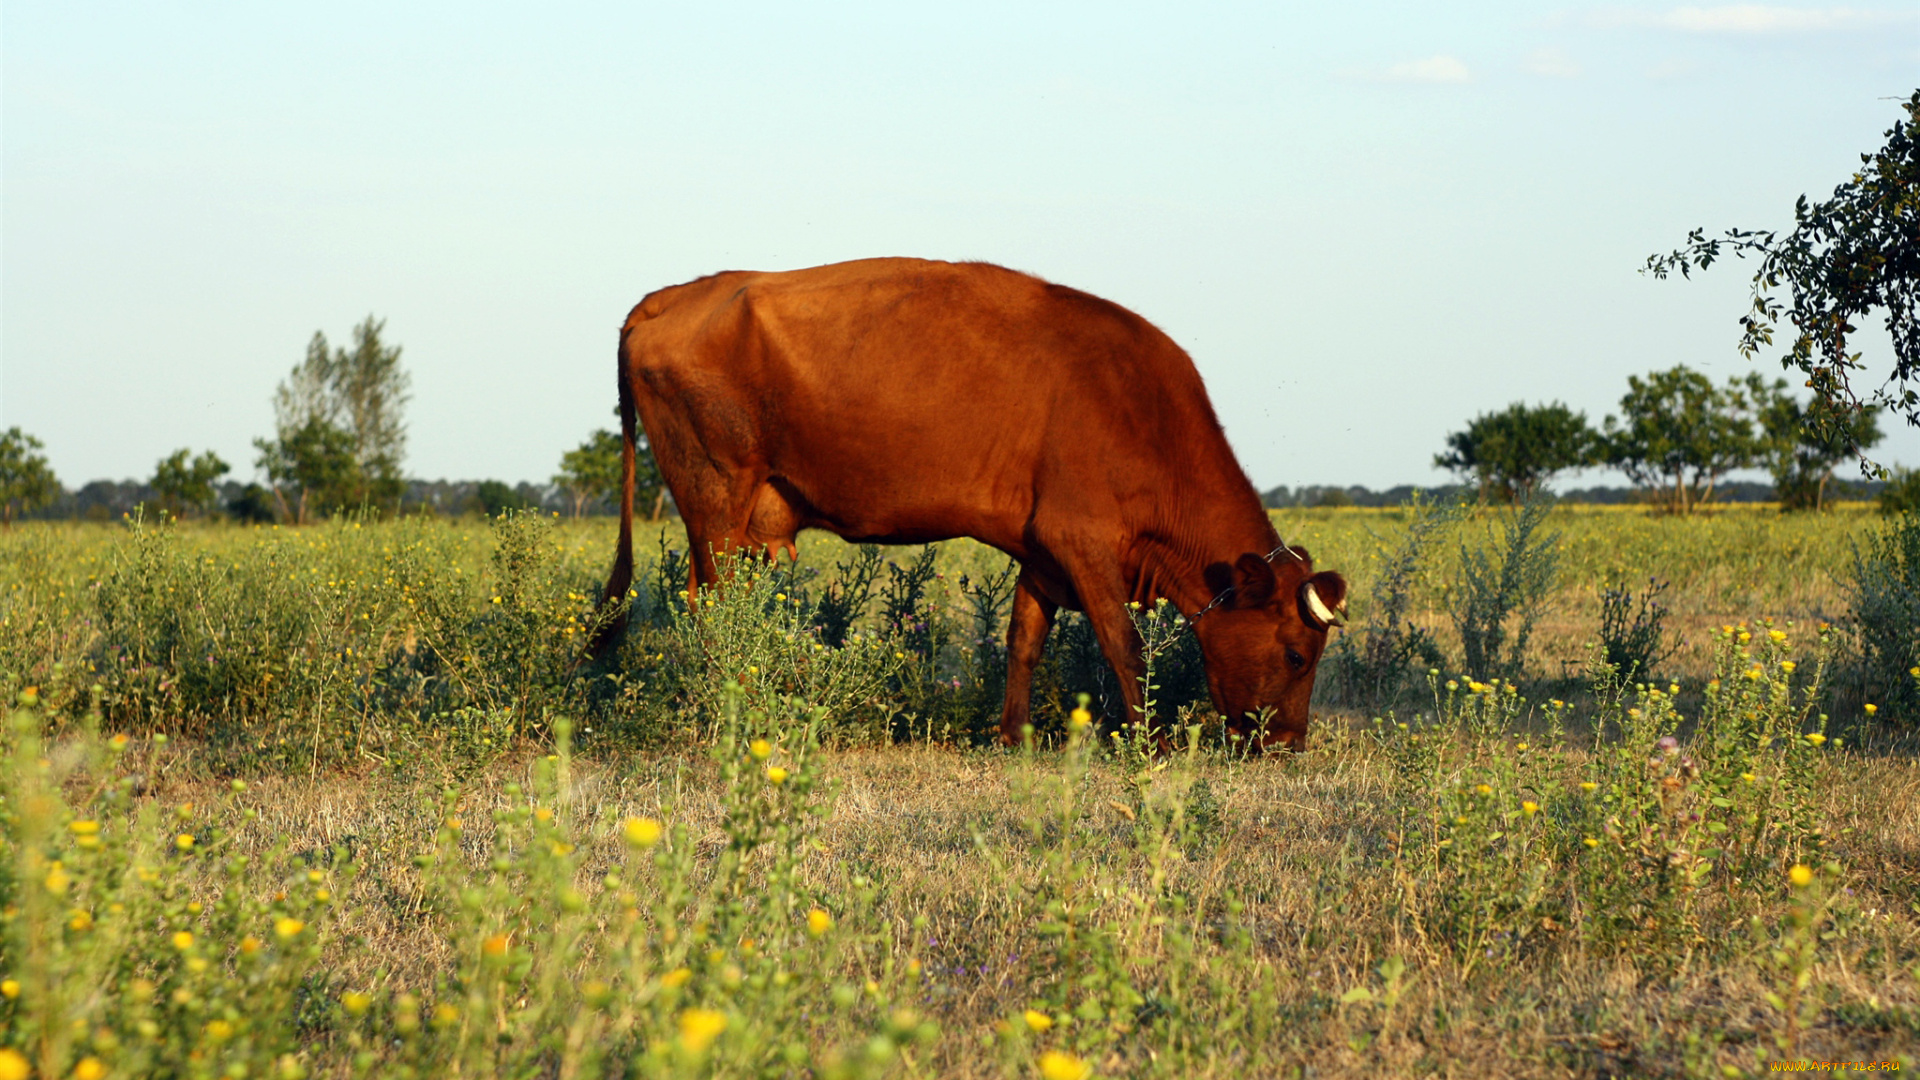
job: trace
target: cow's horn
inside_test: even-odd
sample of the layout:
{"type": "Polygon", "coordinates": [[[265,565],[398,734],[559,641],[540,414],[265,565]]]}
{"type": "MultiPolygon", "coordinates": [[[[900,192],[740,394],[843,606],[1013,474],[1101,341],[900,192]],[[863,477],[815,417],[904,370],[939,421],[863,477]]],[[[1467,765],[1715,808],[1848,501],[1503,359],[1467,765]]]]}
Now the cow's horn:
{"type": "Polygon", "coordinates": [[[1312,583],[1308,582],[1304,587],[1304,593],[1309,611],[1323,626],[1332,626],[1343,625],[1342,621],[1336,613],[1328,608],[1321,599],[1312,583]]]}

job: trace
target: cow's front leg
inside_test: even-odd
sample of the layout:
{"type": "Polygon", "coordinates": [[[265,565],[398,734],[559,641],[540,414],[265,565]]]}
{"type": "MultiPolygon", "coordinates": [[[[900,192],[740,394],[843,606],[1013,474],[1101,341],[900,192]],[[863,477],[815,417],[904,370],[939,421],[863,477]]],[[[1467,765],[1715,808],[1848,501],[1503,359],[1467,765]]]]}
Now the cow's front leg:
{"type": "Polygon", "coordinates": [[[1007,640],[1008,647],[1006,689],[1000,739],[1004,745],[1017,746],[1023,742],[1023,730],[1030,722],[1032,674],[1040,659],[1058,606],[1041,594],[1030,570],[1023,568],[1015,584],[1007,640]]]}

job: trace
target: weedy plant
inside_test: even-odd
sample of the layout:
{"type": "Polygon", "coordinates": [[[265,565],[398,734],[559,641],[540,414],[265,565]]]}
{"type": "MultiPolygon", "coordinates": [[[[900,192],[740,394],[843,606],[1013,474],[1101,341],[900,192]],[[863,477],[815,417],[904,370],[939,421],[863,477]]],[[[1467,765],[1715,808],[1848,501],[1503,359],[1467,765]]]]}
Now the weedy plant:
{"type": "Polygon", "coordinates": [[[1596,750],[1582,761],[1566,740],[1566,703],[1550,701],[1541,726],[1523,723],[1528,706],[1515,683],[1434,679],[1435,711],[1429,723],[1375,722],[1375,732],[1402,777],[1427,793],[1401,823],[1409,912],[1428,940],[1447,943],[1468,966],[1571,933],[1592,949],[1656,957],[1705,946],[1718,926],[1743,921],[1770,900],[1783,866],[1822,855],[1828,839],[1814,809],[1816,762],[1829,745],[1825,715],[1815,713],[1833,640],[1829,631],[1819,632],[1802,671],[1786,628],[1727,626],[1721,636],[1717,675],[1706,687],[1705,706],[1684,743],[1677,685],[1630,684],[1599,655],[1594,660],[1596,750]]]}
{"type": "Polygon", "coordinates": [[[1439,500],[1418,491],[1401,507],[1407,530],[1390,549],[1378,535],[1371,537],[1384,554],[1378,579],[1359,612],[1362,622],[1358,632],[1338,636],[1321,662],[1331,685],[1321,695],[1371,712],[1395,707],[1419,672],[1444,662],[1437,644],[1427,630],[1411,621],[1409,614],[1416,585],[1440,540],[1464,517],[1468,504],[1459,500],[1439,500]]]}
{"type": "Polygon", "coordinates": [[[1653,680],[1655,667],[1673,655],[1680,646],[1680,641],[1664,642],[1664,624],[1671,611],[1659,598],[1671,583],[1650,577],[1645,590],[1637,594],[1629,587],[1617,584],[1603,585],[1599,593],[1601,610],[1599,644],[1606,664],[1627,679],[1653,680]]]}
{"type": "Polygon", "coordinates": [[[1499,527],[1482,546],[1461,545],[1459,567],[1451,598],[1451,614],[1461,639],[1465,669],[1489,677],[1519,678],[1525,663],[1529,639],[1541,605],[1554,588],[1559,570],[1558,532],[1541,532],[1552,507],[1551,498],[1532,498],[1516,509],[1499,515],[1499,527]]]}
{"type": "Polygon", "coordinates": [[[1893,517],[1883,527],[1868,533],[1864,545],[1855,545],[1847,587],[1852,602],[1851,625],[1857,640],[1860,659],[1859,690],[1868,702],[1889,710],[1889,718],[1920,724],[1920,512],[1908,512],[1893,517]]]}
{"type": "Polygon", "coordinates": [[[161,806],[134,798],[134,767],[152,767],[165,752],[165,735],[138,746],[122,735],[103,742],[87,736],[50,746],[41,741],[42,715],[27,706],[9,716],[4,777],[0,777],[7,861],[0,871],[0,1031],[5,1053],[43,1077],[304,1076],[301,1042],[313,1005],[305,995],[331,919],[334,892],[350,880],[351,868],[299,867],[281,847],[261,861],[231,851],[222,819],[252,814],[239,808],[246,785],[233,782],[230,807],[161,806]]]}

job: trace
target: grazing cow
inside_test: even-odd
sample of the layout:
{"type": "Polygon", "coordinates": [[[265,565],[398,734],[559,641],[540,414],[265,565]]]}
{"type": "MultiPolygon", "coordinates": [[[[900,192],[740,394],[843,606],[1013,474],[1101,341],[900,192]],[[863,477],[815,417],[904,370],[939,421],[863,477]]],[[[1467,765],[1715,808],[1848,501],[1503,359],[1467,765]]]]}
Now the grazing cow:
{"type": "MultiPolygon", "coordinates": [[[[625,596],[632,580],[632,482],[638,421],[686,523],[692,554],[689,590],[716,582],[715,552],[795,553],[796,532],[818,527],[855,542],[906,544],[969,536],[1009,554],[1022,565],[1012,602],[1002,740],[1015,744],[1029,718],[1031,678],[1058,607],[1084,610],[1133,710],[1142,704],[1140,643],[1124,605],[1165,597],[1194,622],[1213,702],[1233,729],[1265,746],[1304,747],[1315,668],[1345,601],[1346,583],[1334,571],[1315,572],[1305,550],[1284,546],[1228,445],[1191,358],[1157,327],[1115,303],[994,265],[886,257],[786,272],[725,272],[654,292],[632,310],[619,337],[619,403],[625,445],[619,547],[603,603],[625,596]]],[[[612,623],[596,644],[604,652],[624,626],[612,623]]]]}

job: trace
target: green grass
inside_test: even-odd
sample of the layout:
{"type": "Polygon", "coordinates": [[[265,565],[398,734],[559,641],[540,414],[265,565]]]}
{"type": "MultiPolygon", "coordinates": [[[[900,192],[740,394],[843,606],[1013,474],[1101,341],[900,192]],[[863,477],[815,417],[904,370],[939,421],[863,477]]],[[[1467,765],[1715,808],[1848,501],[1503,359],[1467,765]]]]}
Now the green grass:
{"type": "MultiPolygon", "coordinates": [[[[1697,520],[1557,511],[1568,567],[1519,688],[1441,672],[1395,716],[1321,709],[1313,750],[1284,759],[1234,760],[1198,710],[1170,756],[1069,715],[1091,661],[1069,627],[1052,647],[1040,749],[1016,754],[972,745],[997,722],[993,644],[978,640],[1001,556],[966,541],[939,546],[927,579],[898,551],[843,645],[827,645],[811,628],[852,548],[828,537],[802,538],[803,575],[745,574],[696,621],[676,615],[670,575],[636,587],[636,629],[614,667],[575,666],[612,535],[603,523],[347,524],[305,530],[22,528],[0,538],[0,668],[19,707],[5,735],[0,1041],[45,1076],[754,1076],[1735,1075],[1790,1058],[1903,1061],[1920,1047],[1920,774],[1900,728],[1866,723],[1821,685],[1849,662],[1842,581],[1865,516],[1787,517],[1733,511],[1697,520]],[[1652,687],[1565,674],[1597,627],[1599,579],[1656,572],[1668,579],[1691,644],[1652,687]]],[[[1305,511],[1280,518],[1283,535],[1354,578],[1358,623],[1400,521],[1390,513],[1305,511]]],[[[1450,544],[1415,588],[1415,610],[1446,650],[1450,544]]],[[[1161,656],[1163,697],[1177,684],[1177,636],[1161,656]]]]}

